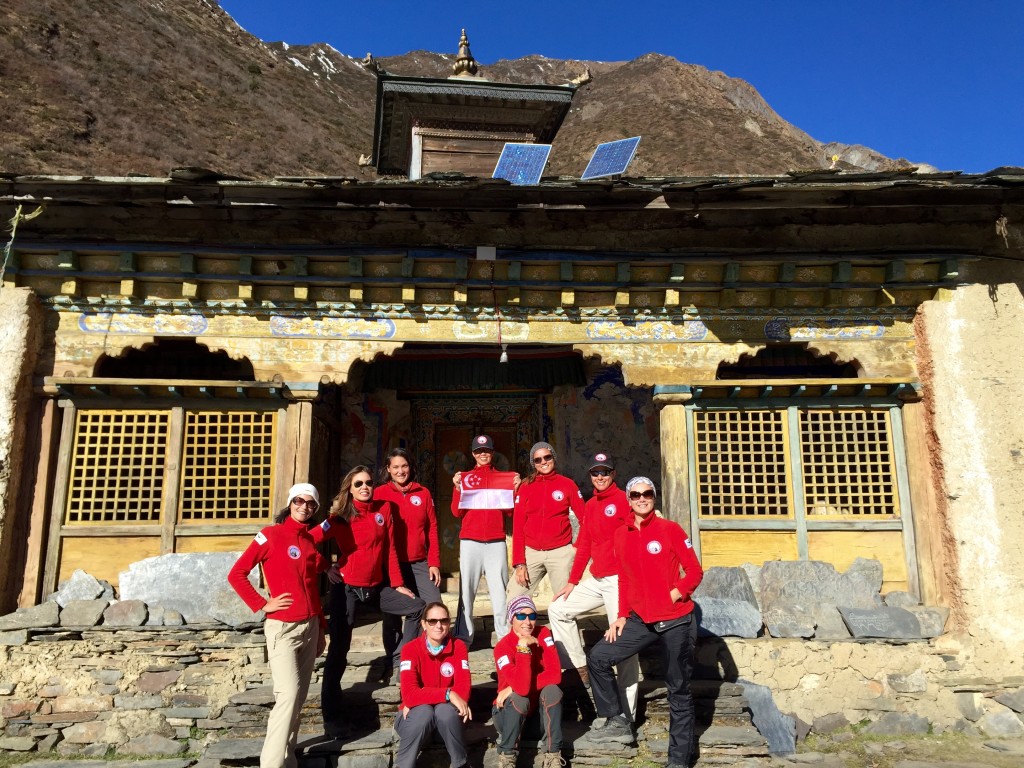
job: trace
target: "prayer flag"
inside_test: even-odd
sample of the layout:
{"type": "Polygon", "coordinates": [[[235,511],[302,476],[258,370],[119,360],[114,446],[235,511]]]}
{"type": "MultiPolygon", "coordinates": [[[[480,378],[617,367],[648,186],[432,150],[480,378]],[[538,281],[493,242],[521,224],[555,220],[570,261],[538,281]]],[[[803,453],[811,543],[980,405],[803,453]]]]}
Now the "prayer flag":
{"type": "Polygon", "coordinates": [[[514,480],[517,473],[511,472],[493,472],[479,473],[467,472],[462,475],[461,480],[462,489],[459,506],[464,509],[511,509],[514,505],[514,480]]]}

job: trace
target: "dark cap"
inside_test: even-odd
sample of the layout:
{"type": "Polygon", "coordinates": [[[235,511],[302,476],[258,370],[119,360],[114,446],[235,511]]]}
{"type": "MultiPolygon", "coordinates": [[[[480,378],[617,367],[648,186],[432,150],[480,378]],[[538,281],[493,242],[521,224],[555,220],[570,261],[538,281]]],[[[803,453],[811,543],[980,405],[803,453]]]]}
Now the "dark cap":
{"type": "Polygon", "coordinates": [[[479,435],[473,439],[471,447],[471,452],[487,449],[493,451],[494,447],[493,442],[491,437],[486,435],[479,435]]]}
{"type": "Polygon", "coordinates": [[[603,451],[599,451],[592,456],[588,470],[588,471],[597,467],[605,467],[614,471],[614,464],[611,455],[603,451]]]}

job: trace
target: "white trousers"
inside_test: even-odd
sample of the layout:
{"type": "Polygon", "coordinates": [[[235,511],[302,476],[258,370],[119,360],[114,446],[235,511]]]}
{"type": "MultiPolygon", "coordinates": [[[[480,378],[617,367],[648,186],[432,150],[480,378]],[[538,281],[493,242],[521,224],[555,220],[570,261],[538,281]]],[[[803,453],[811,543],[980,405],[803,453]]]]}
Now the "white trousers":
{"type": "Polygon", "coordinates": [[[268,665],[271,671],[275,703],[268,720],[265,740],[260,757],[260,768],[297,768],[295,753],[301,710],[307,695],[316,657],[316,650],[319,634],[319,617],[312,617],[300,622],[285,622],[268,618],[264,628],[268,653],[268,665]]]}
{"type": "MultiPolygon", "coordinates": [[[[587,578],[575,587],[568,597],[561,598],[551,603],[548,609],[549,624],[564,668],[578,668],[586,666],[586,656],[576,619],[580,614],[604,607],[610,625],[618,618],[618,576],[614,575],[600,578],[587,578]]],[[[624,705],[623,710],[630,713],[631,718],[635,721],[639,676],[638,656],[632,656],[617,666],[617,680],[624,705]]]]}

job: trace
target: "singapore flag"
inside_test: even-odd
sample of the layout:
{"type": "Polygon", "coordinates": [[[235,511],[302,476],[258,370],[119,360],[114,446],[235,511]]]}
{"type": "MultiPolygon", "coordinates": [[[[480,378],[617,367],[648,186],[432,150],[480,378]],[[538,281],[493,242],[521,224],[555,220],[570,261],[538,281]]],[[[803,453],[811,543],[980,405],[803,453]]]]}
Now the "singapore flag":
{"type": "Polygon", "coordinates": [[[511,509],[514,505],[514,479],[517,473],[511,472],[493,472],[479,473],[469,472],[463,474],[461,480],[462,487],[459,507],[465,509],[511,509]]]}

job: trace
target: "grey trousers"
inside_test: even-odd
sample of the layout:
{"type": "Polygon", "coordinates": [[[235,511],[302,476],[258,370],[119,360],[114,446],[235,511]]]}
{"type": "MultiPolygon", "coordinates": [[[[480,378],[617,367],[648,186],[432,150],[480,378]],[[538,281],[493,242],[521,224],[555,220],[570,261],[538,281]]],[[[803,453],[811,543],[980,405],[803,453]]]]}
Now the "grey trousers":
{"type": "Polygon", "coordinates": [[[496,745],[499,754],[512,754],[518,751],[520,738],[525,732],[528,738],[534,736],[541,738],[539,751],[548,753],[561,751],[562,741],[562,690],[556,685],[547,685],[540,691],[538,707],[531,712],[529,699],[514,693],[507,698],[501,708],[494,706],[492,710],[492,721],[498,734],[496,745]]]}
{"type": "Polygon", "coordinates": [[[465,640],[468,647],[472,646],[474,634],[473,605],[481,576],[486,575],[494,616],[495,631],[499,640],[509,633],[509,629],[506,617],[506,589],[509,579],[506,541],[484,542],[465,539],[460,542],[460,600],[454,635],[465,640]]]}
{"type": "Polygon", "coordinates": [[[459,768],[467,764],[468,758],[463,739],[463,723],[454,706],[446,701],[436,705],[425,704],[411,708],[406,718],[399,712],[395,722],[395,730],[400,738],[400,744],[395,761],[395,768],[415,768],[418,754],[423,744],[436,729],[449,753],[452,768],[459,768]]]}

